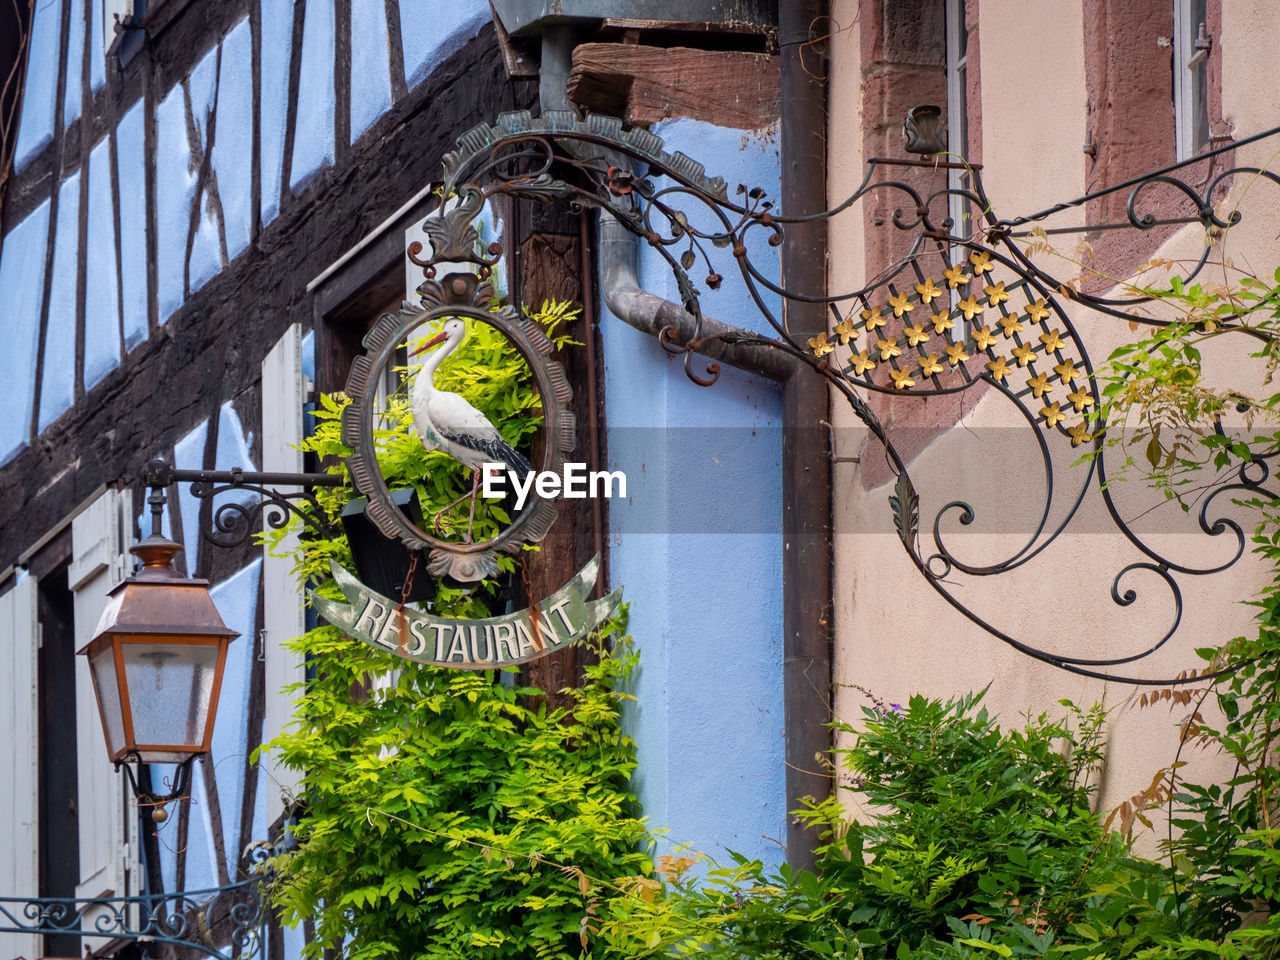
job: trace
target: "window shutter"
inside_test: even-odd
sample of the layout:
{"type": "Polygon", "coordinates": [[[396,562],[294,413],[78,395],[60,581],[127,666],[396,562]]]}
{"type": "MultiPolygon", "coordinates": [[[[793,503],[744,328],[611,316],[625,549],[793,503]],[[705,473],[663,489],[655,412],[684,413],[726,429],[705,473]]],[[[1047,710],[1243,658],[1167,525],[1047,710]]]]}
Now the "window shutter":
{"type": "MultiPolygon", "coordinates": [[[[135,864],[136,830],[123,773],[115,770],[107,758],[105,740],[86,658],[76,656],[76,696],[80,879],[76,893],[78,898],[132,895],[129,878],[137,877],[139,868],[135,864]]],[[[128,493],[109,488],[72,519],[72,559],[68,569],[68,584],[73,591],[77,651],[92,639],[107,598],[107,591],[125,577],[128,536],[128,493]]],[[[85,939],[85,945],[94,950],[108,943],[106,938],[85,939]]],[[[84,925],[90,927],[93,916],[89,914],[84,925]]]]}
{"type": "MultiPolygon", "coordinates": [[[[304,662],[301,655],[285,647],[285,643],[305,632],[303,595],[292,571],[292,552],[298,548],[297,536],[289,535],[275,552],[288,555],[281,558],[264,547],[263,566],[264,615],[265,703],[262,737],[264,745],[279,734],[292,717],[294,695],[280,692],[285,685],[304,681],[304,662]]],[[[297,448],[303,438],[304,377],[302,372],[300,324],[293,324],[263,360],[261,378],[262,400],[262,471],[295,473],[302,472],[302,454],[297,448]]],[[[266,817],[268,826],[279,818],[284,808],[282,794],[296,795],[300,780],[296,772],[278,765],[275,756],[268,754],[262,760],[263,779],[261,788],[266,790],[266,817]]]]}
{"type": "MultiPolygon", "coordinates": [[[[39,892],[38,847],[39,823],[38,799],[37,610],[37,582],[28,576],[0,597],[0,676],[4,677],[10,694],[0,697],[0,739],[9,755],[6,775],[0,778],[0,822],[6,826],[0,832],[0,896],[35,897],[39,892]]],[[[0,957],[38,958],[43,954],[41,938],[30,934],[0,934],[0,957]]]]}

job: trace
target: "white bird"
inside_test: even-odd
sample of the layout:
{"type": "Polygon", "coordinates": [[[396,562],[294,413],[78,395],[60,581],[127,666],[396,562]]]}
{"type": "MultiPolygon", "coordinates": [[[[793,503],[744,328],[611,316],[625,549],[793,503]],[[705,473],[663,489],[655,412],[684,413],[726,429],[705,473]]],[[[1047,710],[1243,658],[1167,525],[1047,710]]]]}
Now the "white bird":
{"type": "Polygon", "coordinates": [[[410,403],[416,430],[427,449],[446,453],[473,472],[471,490],[437,513],[434,522],[436,533],[441,535],[440,518],[456,505],[469,497],[472,503],[465,542],[470,540],[482,464],[501,461],[523,478],[533,469],[529,461],[506,441],[488,419],[461,396],[435,387],[434,375],[443,359],[459,346],[467,336],[466,324],[460,319],[454,318],[447,321],[440,332],[409,354],[414,356],[442,343],[443,347],[429,357],[415,376],[410,392],[410,403]]]}

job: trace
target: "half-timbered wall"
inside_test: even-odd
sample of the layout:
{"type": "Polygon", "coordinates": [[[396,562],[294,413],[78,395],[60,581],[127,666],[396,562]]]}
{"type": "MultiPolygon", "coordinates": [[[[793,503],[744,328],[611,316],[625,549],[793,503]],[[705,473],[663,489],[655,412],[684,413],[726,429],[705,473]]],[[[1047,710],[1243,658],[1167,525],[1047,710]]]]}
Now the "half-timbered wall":
{"type": "MultiPolygon", "coordinates": [[[[80,457],[82,467],[53,487],[6,484],[0,512],[16,516],[32,538],[51,525],[93,481],[128,474],[153,440],[175,441],[257,376],[256,365],[292,318],[306,316],[304,284],[436,175],[443,149],[472,124],[514,104],[510,98],[533,85],[506,84],[483,3],[451,3],[443,15],[428,0],[359,4],[343,0],[248,0],[208,5],[169,0],[146,19],[148,39],[125,66],[103,51],[100,0],[54,0],[36,7],[12,181],[4,210],[0,271],[8,348],[0,359],[6,416],[0,426],[0,464],[15,463],[22,477],[53,476],[52,463],[80,457]],[[151,402],[162,383],[165,403],[151,402]]],[[[0,571],[15,561],[21,537],[0,543],[0,571]]]]}
{"type": "MultiPolygon", "coordinates": [[[[36,546],[106,487],[134,536],[145,511],[141,490],[118,489],[156,455],[182,468],[296,470],[307,388],[339,389],[370,312],[403,293],[403,206],[439,176],[441,156],[464,130],[505,110],[536,105],[537,78],[507,78],[486,2],[419,0],[162,0],[143,20],[145,35],[125,64],[107,50],[100,0],[47,0],[36,8],[14,172],[0,220],[0,392],[7,414],[0,421],[0,602],[17,617],[27,589],[19,582],[36,546]]],[[[601,322],[605,421],[612,466],[627,470],[640,507],[621,514],[608,542],[613,583],[625,586],[642,655],[639,708],[627,720],[642,743],[639,787],[646,808],[673,838],[721,855],[726,847],[775,861],[783,824],[780,406],[776,386],[730,370],[711,391],[694,386],[657,343],[607,316],[601,322]],[[669,515],[645,512],[665,495],[669,515]]],[[[157,831],[165,887],[192,889],[237,878],[248,842],[265,838],[296,783],[269,762],[252,766],[248,756],[287,722],[290,704],[275,692],[301,676],[301,664],[280,645],[303,626],[298,592],[283,562],[251,546],[216,550],[198,537],[217,507],[175,487],[164,516],[165,532],[184,543],[186,572],[213,580],[215,603],[240,636],[231,647],[211,753],[196,765],[192,794],[157,831]]],[[[597,278],[582,284],[586,228],[575,213],[535,211],[509,235],[520,251],[522,299],[599,293],[597,278]]],[[[775,141],[735,115],[659,123],[655,130],[732,181],[776,191],[780,165],[775,141]]],[[[81,844],[82,888],[138,891],[137,836],[108,816],[81,844]]],[[[777,114],[768,57],[751,67],[760,90],[750,117],[777,114]]],[[[86,719],[78,748],[82,787],[101,750],[101,732],[86,719]]],[[[643,258],[641,280],[657,292],[679,299],[657,257],[643,258]]],[[[748,326],[755,308],[725,295],[708,312],[748,326]]],[[[571,558],[594,548],[584,522],[567,525],[571,558]]],[[[95,606],[77,592],[76,636],[92,634],[95,606]]],[[[272,959],[296,954],[301,934],[275,931],[272,959]]],[[[117,573],[96,568],[79,590],[105,590],[117,573]]],[[[540,683],[555,690],[562,665],[544,664],[540,683]]],[[[157,786],[173,772],[159,765],[150,772],[157,786]]],[[[12,657],[24,650],[0,635],[12,657]]]]}
{"type": "MultiPolygon", "coordinates": [[[[469,0],[441,6],[426,0],[243,0],[214,4],[166,0],[144,19],[147,35],[127,64],[106,51],[100,0],[53,0],[36,4],[14,167],[0,221],[0,323],[6,346],[0,357],[0,614],[0,650],[17,666],[4,674],[5,729],[31,749],[17,757],[8,802],[15,849],[36,856],[37,840],[36,710],[11,689],[34,690],[34,588],[43,573],[24,570],[52,538],[70,557],[77,643],[92,635],[104,592],[126,571],[109,557],[137,536],[143,492],[115,489],[118,481],[134,482],[147,458],[160,455],[185,468],[298,470],[305,390],[316,378],[311,352],[314,303],[307,285],[439,174],[441,157],[463,131],[501,111],[528,106],[537,84],[507,81],[485,3],[469,0]],[[105,546],[102,520],[117,508],[124,522],[105,546]]],[[[297,787],[293,775],[249,758],[256,746],[280,731],[291,710],[279,687],[301,678],[301,663],[281,645],[303,628],[301,601],[285,561],[254,548],[215,549],[197,535],[221,503],[202,503],[176,486],[164,517],[165,530],[188,547],[179,565],[214,582],[213,597],[226,622],[241,634],[230,649],[211,753],[195,767],[191,803],[176,805],[160,828],[144,817],[140,829],[157,831],[163,881],[169,890],[215,886],[240,877],[246,845],[265,838],[297,787]]],[[[106,762],[86,675],[76,675],[81,819],[78,892],[86,896],[139,893],[138,818],[123,813],[122,783],[106,762]]],[[[37,894],[36,860],[4,857],[3,894],[37,894]]],[[[273,956],[298,954],[300,932],[272,933],[273,956]]],[[[41,955],[41,945],[14,942],[14,953],[41,955]]],[[[157,785],[173,773],[158,765],[150,771],[157,785]]]]}

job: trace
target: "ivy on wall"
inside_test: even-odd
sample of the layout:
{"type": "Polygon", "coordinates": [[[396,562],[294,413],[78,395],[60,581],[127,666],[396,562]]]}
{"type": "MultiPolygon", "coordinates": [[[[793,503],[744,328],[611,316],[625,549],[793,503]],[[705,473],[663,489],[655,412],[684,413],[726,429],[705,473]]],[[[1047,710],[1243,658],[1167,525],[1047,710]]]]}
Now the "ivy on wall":
{"type": "MultiPolygon", "coordinates": [[[[619,892],[651,873],[644,826],[628,784],[635,762],[635,744],[620,728],[621,685],[637,664],[621,618],[610,621],[592,642],[595,659],[579,688],[567,691],[569,706],[552,710],[529,699],[542,691],[515,686],[511,673],[451,671],[392,658],[322,624],[294,643],[315,668],[298,697],[294,723],[270,746],[303,775],[303,815],[295,830],[296,848],[276,858],[273,900],[286,924],[314,918],[316,935],[306,949],[311,958],[338,946],[350,958],[566,957],[590,950],[596,901],[602,888],[619,892]]],[[[437,372],[436,387],[462,393],[517,447],[526,447],[540,420],[539,402],[526,366],[501,334],[482,323],[470,322],[470,335],[437,372]]],[[[377,437],[380,463],[390,487],[414,486],[428,518],[468,488],[463,469],[449,457],[425,449],[414,432],[404,387],[389,397],[377,437]]],[[[350,547],[343,538],[303,542],[298,573],[326,596],[339,596],[327,572],[330,559],[351,569],[350,547]]],[[[343,397],[325,397],[305,449],[325,457],[349,453],[339,440],[343,397]]],[[[433,614],[463,618],[488,616],[486,591],[442,587],[433,602],[433,614]]],[[[497,502],[477,503],[475,538],[489,538],[508,519],[497,502]]],[[[534,316],[560,345],[567,340],[555,327],[574,315],[566,304],[548,304],[534,316]]],[[[352,494],[350,485],[319,492],[329,518],[337,519],[352,494]]],[[[622,955],[604,947],[589,953],[596,958],[622,955]]],[[[519,561],[503,557],[509,572],[519,561]]]]}

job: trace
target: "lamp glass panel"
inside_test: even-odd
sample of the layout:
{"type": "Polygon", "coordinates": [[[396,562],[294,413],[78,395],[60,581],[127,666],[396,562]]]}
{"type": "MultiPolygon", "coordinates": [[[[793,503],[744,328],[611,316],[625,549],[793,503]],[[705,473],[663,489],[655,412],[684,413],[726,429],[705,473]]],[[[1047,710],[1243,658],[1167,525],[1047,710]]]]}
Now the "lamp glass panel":
{"type": "Polygon", "coordinates": [[[141,745],[202,745],[219,654],[219,644],[146,642],[123,644],[123,655],[135,743],[141,745]]]}
{"type": "Polygon", "coordinates": [[[90,666],[103,717],[109,756],[113,757],[125,744],[118,680],[116,675],[113,644],[108,643],[90,659],[90,666]]]}

